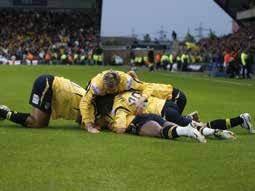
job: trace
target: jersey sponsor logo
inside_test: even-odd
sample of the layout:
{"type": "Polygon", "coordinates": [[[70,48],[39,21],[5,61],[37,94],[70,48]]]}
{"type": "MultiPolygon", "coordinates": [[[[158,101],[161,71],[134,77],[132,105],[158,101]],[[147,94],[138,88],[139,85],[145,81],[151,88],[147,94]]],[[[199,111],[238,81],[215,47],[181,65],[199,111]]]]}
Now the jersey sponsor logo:
{"type": "Polygon", "coordinates": [[[36,104],[37,105],[38,105],[40,100],[38,95],[37,94],[33,94],[32,101],[32,103],[36,104]]]}

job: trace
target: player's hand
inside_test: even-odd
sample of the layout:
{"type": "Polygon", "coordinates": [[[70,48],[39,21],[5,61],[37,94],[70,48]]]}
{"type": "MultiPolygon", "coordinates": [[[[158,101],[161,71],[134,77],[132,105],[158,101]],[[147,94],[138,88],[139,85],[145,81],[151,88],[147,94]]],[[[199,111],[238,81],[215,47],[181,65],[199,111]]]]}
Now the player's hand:
{"type": "Polygon", "coordinates": [[[142,97],[135,103],[136,107],[136,114],[142,114],[143,112],[144,107],[146,98],[142,97]]]}
{"type": "Polygon", "coordinates": [[[143,113],[144,104],[143,106],[143,104],[141,105],[137,105],[136,108],[136,114],[138,115],[143,113]]]}
{"type": "Polygon", "coordinates": [[[101,132],[97,129],[93,127],[87,127],[87,131],[90,133],[99,133],[101,132]]]}
{"type": "Polygon", "coordinates": [[[92,123],[88,123],[86,124],[85,125],[85,129],[90,133],[99,133],[100,131],[98,129],[94,128],[92,123]]]}

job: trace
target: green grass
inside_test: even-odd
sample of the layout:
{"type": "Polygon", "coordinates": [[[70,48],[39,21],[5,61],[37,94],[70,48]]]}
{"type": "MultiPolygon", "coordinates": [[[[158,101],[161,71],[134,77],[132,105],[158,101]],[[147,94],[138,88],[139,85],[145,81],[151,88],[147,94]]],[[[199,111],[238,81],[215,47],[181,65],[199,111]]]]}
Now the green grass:
{"type": "MultiPolygon", "coordinates": [[[[64,191],[97,190],[101,191],[140,190],[149,191],[162,190],[185,191],[213,190],[250,191],[255,189],[255,135],[250,135],[245,130],[238,127],[232,130],[238,135],[238,139],[234,141],[228,141],[209,139],[207,144],[200,144],[188,138],[182,138],[172,141],[154,138],[148,138],[129,135],[117,135],[109,132],[105,132],[95,135],[87,133],[79,129],[73,121],[56,120],[51,122],[49,128],[39,129],[24,128],[6,121],[0,122],[0,191],[64,191]]],[[[150,73],[141,69],[138,74],[142,80],[163,83],[170,83],[182,90],[188,95],[188,103],[184,113],[198,110],[204,122],[211,119],[237,116],[243,112],[250,112],[252,116],[255,116],[254,108],[255,82],[243,80],[228,80],[208,77],[201,74],[175,74],[164,72],[150,73]]],[[[84,86],[93,75],[107,68],[92,66],[0,66],[0,79],[1,83],[0,104],[5,104],[16,110],[29,112],[31,108],[28,102],[33,82],[38,75],[48,73],[66,77],[84,86]]]]}

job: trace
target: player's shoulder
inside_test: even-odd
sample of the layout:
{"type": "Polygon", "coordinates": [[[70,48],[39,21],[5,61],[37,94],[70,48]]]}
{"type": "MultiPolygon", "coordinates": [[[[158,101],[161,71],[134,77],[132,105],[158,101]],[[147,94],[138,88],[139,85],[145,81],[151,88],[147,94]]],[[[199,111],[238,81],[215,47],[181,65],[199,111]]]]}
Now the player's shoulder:
{"type": "Polygon", "coordinates": [[[97,75],[91,80],[90,85],[90,87],[94,93],[94,94],[99,95],[102,93],[103,89],[103,84],[102,75],[101,73],[97,75]]]}

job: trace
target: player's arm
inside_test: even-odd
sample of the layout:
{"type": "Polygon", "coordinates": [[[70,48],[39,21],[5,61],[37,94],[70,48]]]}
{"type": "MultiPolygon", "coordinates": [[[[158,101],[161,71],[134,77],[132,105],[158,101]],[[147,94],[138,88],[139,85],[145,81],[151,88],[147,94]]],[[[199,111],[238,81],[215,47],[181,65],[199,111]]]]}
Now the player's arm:
{"type": "Polygon", "coordinates": [[[150,85],[150,84],[135,80],[133,80],[131,88],[137,90],[141,91],[142,97],[145,97],[143,98],[148,99],[148,97],[150,97],[153,91],[153,86],[150,85]]]}
{"type": "Polygon", "coordinates": [[[116,133],[121,134],[125,132],[127,127],[126,128],[126,123],[127,113],[124,108],[119,108],[114,112],[116,112],[115,114],[114,121],[112,125],[112,130],[116,133]]]}
{"type": "Polygon", "coordinates": [[[136,104],[136,112],[137,114],[141,114],[143,110],[144,104],[145,102],[151,95],[153,91],[153,90],[152,86],[149,85],[140,81],[133,80],[131,88],[137,90],[141,91],[141,96],[137,101],[135,104],[136,104]]]}
{"type": "Polygon", "coordinates": [[[82,128],[88,131],[88,132],[95,133],[99,132],[98,130],[94,128],[95,117],[94,115],[92,101],[94,99],[95,95],[92,89],[89,87],[84,95],[81,100],[80,105],[80,110],[82,118],[82,122],[81,127],[82,128]]]}

